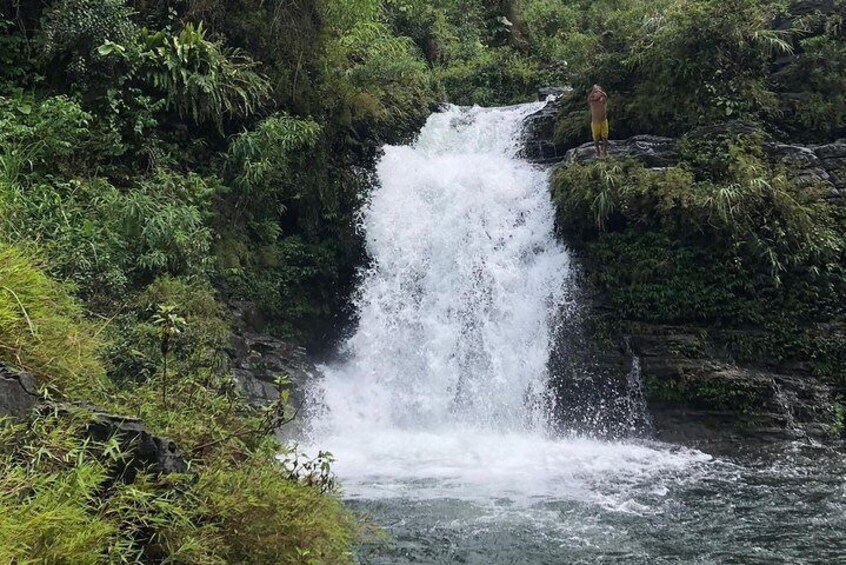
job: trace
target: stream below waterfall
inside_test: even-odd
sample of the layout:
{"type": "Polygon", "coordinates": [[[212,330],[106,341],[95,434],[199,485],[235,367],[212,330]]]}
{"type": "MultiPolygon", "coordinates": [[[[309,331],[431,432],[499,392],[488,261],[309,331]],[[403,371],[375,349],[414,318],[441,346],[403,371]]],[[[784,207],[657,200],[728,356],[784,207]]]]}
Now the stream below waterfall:
{"type": "Polygon", "coordinates": [[[310,393],[307,451],[330,450],[336,459],[333,469],[351,506],[388,534],[363,547],[360,562],[386,565],[425,564],[712,563],[846,563],[846,459],[828,448],[793,443],[714,457],[698,450],[641,439],[605,441],[560,432],[551,420],[564,409],[550,394],[547,366],[556,326],[576,305],[571,303],[569,253],[556,239],[546,171],[518,158],[522,122],[539,104],[489,109],[451,107],[431,117],[412,146],[387,146],[377,170],[378,181],[361,217],[371,263],[363,272],[357,296],[358,328],[342,347],[341,361],[324,367],[325,376],[310,393]]]}

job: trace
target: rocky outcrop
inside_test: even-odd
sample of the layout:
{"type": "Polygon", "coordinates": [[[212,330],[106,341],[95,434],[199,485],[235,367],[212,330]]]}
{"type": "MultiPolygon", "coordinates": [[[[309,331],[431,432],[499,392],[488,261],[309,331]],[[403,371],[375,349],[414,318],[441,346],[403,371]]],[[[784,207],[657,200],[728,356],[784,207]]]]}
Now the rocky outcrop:
{"type": "Polygon", "coordinates": [[[120,416],[105,412],[96,407],[85,404],[42,402],[38,394],[34,377],[28,373],[12,371],[0,364],[0,419],[7,418],[21,422],[33,413],[51,414],[55,413],[67,416],[78,416],[86,420],[85,435],[98,442],[104,442],[117,437],[122,450],[131,454],[131,459],[121,464],[114,474],[131,482],[139,470],[146,469],[160,474],[187,473],[189,466],[178,450],[174,441],[150,433],[140,419],[120,416]]]}
{"type": "MultiPolygon", "coordinates": [[[[823,189],[825,198],[836,201],[840,201],[846,198],[846,139],[827,144],[814,146],[768,142],[762,145],[764,152],[772,164],[785,166],[796,182],[803,186],[815,186],[823,189]]],[[[648,168],[664,168],[677,164],[676,139],[647,135],[638,135],[624,140],[610,140],[608,152],[610,158],[622,158],[629,157],[640,161],[648,168]]],[[[587,143],[569,150],[553,160],[560,166],[568,166],[578,163],[586,163],[597,159],[593,143],[587,143]]],[[[705,137],[727,129],[729,125],[697,130],[688,135],[705,137]]],[[[537,145],[541,142],[531,142],[537,145]]]]}
{"type": "Polygon", "coordinates": [[[832,440],[842,433],[842,416],[835,393],[830,386],[805,374],[782,369],[737,366],[711,347],[707,329],[693,326],[672,326],[626,322],[610,334],[592,324],[602,316],[600,301],[587,298],[579,312],[570,312],[557,337],[550,359],[550,373],[558,401],[556,418],[564,429],[612,439],[650,436],[663,441],[694,446],[716,453],[752,442],[804,439],[818,441],[832,440]]]}
{"type": "Polygon", "coordinates": [[[72,405],[61,404],[45,406],[49,410],[57,409],[60,413],[70,414],[84,411],[84,417],[89,420],[84,432],[95,441],[104,442],[113,438],[117,438],[122,450],[131,453],[132,458],[124,464],[118,473],[125,481],[132,482],[138,471],[145,469],[164,475],[176,473],[183,474],[189,472],[189,466],[172,440],[152,434],[140,419],[110,414],[90,405],[72,405]]]}
{"type": "Polygon", "coordinates": [[[10,418],[16,420],[24,419],[38,402],[38,397],[35,379],[31,374],[14,372],[0,364],[0,418],[10,418]]]}
{"type": "Polygon", "coordinates": [[[304,404],[306,388],[309,382],[320,377],[320,371],[310,360],[304,348],[271,336],[262,332],[262,320],[254,305],[247,302],[234,302],[230,304],[235,318],[234,331],[231,340],[231,346],[228,351],[231,372],[247,398],[256,405],[263,405],[279,399],[279,392],[275,382],[278,377],[285,377],[290,383],[288,390],[291,404],[298,409],[304,404]]]}
{"type": "Polygon", "coordinates": [[[548,164],[560,161],[564,156],[566,148],[554,143],[556,125],[561,103],[564,99],[564,95],[570,93],[571,89],[546,89],[539,89],[539,101],[545,101],[549,95],[557,97],[547,102],[542,109],[528,117],[525,122],[525,128],[523,150],[523,157],[532,162],[542,164],[548,164]]]}
{"type": "Polygon", "coordinates": [[[628,337],[632,350],[641,359],[645,392],[652,414],[657,437],[665,441],[723,446],[753,439],[764,441],[776,439],[831,439],[836,430],[838,418],[834,391],[827,385],[806,375],[763,367],[741,367],[729,362],[717,351],[712,350],[707,328],[691,326],[670,326],[640,323],[627,326],[628,337]]]}
{"type": "MultiPolygon", "coordinates": [[[[658,439],[704,447],[713,452],[752,440],[801,439],[829,440],[843,432],[843,413],[832,387],[809,375],[804,367],[737,366],[730,353],[719,348],[725,337],[706,327],[650,324],[627,320],[619,321],[601,295],[580,276],[578,296],[569,302],[582,305],[562,326],[551,356],[550,369],[559,402],[559,419],[566,429],[575,429],[608,437],[635,436],[649,428],[658,439]],[[638,367],[652,422],[640,418],[630,397],[637,387],[638,367]],[[616,320],[613,328],[607,327],[608,320],[616,320]]],[[[846,140],[815,146],[769,142],[763,144],[764,153],[774,166],[784,166],[798,184],[823,188],[825,198],[837,204],[846,202],[846,140]]],[[[527,120],[526,156],[536,162],[565,167],[597,159],[592,142],[564,151],[552,143],[558,106],[554,101],[527,120]]],[[[677,141],[671,138],[641,135],[609,142],[610,158],[634,158],[653,170],[677,165],[677,141]]],[[[707,138],[726,133],[754,131],[738,121],[690,131],[688,138],[707,138]]],[[[585,266],[578,255],[580,246],[573,242],[576,271],[585,266]]]]}
{"type": "MultiPolygon", "coordinates": [[[[623,158],[628,157],[635,158],[649,168],[662,168],[675,165],[677,161],[675,150],[676,140],[669,138],[650,135],[637,135],[625,140],[613,141],[609,142],[608,153],[609,158],[623,158]]],[[[597,159],[594,145],[590,143],[567,151],[560,162],[560,166],[569,166],[573,164],[589,162],[597,159]]]]}

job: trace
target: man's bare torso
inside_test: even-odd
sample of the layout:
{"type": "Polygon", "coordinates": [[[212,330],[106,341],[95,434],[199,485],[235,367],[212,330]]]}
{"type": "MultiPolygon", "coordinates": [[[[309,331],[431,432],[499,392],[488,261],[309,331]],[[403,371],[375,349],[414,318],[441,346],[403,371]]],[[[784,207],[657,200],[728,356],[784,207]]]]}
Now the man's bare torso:
{"type": "Polygon", "coordinates": [[[601,90],[592,90],[588,98],[588,101],[593,123],[599,123],[603,122],[607,117],[607,94],[601,90]]]}

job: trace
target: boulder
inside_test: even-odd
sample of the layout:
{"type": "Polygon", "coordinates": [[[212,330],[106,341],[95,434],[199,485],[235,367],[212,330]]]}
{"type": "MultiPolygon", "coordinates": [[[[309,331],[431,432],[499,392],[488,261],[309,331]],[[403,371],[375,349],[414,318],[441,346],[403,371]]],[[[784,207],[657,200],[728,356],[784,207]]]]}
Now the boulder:
{"type": "Polygon", "coordinates": [[[172,440],[150,433],[140,419],[110,414],[89,405],[57,405],[59,412],[70,413],[81,409],[87,412],[86,416],[91,418],[86,427],[86,434],[94,440],[102,442],[116,436],[123,450],[132,452],[133,459],[119,473],[127,482],[132,482],[140,469],[148,469],[163,475],[176,473],[183,474],[189,472],[189,466],[172,440]]]}
{"type": "MultiPolygon", "coordinates": [[[[677,161],[675,151],[676,141],[671,138],[649,135],[639,135],[623,140],[610,140],[608,150],[608,156],[614,158],[630,157],[642,162],[647,168],[662,168],[673,166],[677,161]]],[[[566,152],[561,162],[561,166],[569,166],[573,164],[593,161],[597,159],[593,143],[587,143],[566,152]]]]}
{"type": "Polygon", "coordinates": [[[527,117],[525,121],[524,131],[523,156],[529,161],[540,164],[548,164],[561,161],[567,149],[555,143],[555,127],[563,98],[560,96],[547,102],[543,108],[527,117]]]}
{"type": "Polygon", "coordinates": [[[10,418],[16,420],[24,419],[39,401],[35,379],[31,374],[11,371],[0,363],[0,418],[10,418]]]}

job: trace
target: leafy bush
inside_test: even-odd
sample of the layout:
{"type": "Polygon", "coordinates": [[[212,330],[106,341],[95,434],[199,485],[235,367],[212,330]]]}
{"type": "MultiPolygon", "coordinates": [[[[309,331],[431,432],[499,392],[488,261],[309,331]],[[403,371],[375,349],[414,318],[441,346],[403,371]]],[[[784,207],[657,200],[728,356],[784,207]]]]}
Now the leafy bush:
{"type": "Polygon", "coordinates": [[[32,173],[47,174],[73,174],[79,171],[94,168],[98,162],[110,158],[120,151],[120,145],[116,137],[108,131],[97,127],[91,114],[83,110],[78,103],[64,96],[51,97],[43,100],[23,96],[15,99],[0,97],[0,183],[24,182],[26,176],[32,173]]]}
{"type": "Polygon", "coordinates": [[[648,171],[632,160],[621,163],[610,161],[570,167],[559,171],[555,179],[554,195],[566,220],[562,220],[563,228],[578,230],[583,234],[610,226],[620,231],[628,226],[663,230],[685,240],[698,234],[707,235],[716,245],[728,245],[758,270],[767,269],[776,282],[781,272],[810,261],[827,264],[836,259],[842,250],[842,243],[830,209],[814,190],[802,189],[789,181],[784,171],[773,171],[761,158],[760,140],[741,139],[720,148],[727,157],[724,174],[696,182],[693,175],[683,168],[674,167],[660,171],[648,171]]]}
{"type": "Polygon", "coordinates": [[[156,324],[155,317],[162,307],[173,308],[185,322],[179,338],[171,344],[169,354],[171,358],[170,372],[208,377],[225,369],[225,348],[229,346],[230,330],[221,304],[216,300],[214,292],[205,281],[162,277],[155,280],[129,304],[118,320],[113,321],[105,335],[109,337],[106,357],[110,376],[117,382],[142,382],[155,376],[162,366],[161,338],[162,329],[160,324],[156,324]]]}
{"type": "Polygon", "coordinates": [[[812,15],[809,20],[802,21],[798,24],[806,28],[809,35],[798,41],[797,57],[775,75],[776,88],[785,94],[781,96],[784,118],[777,121],[791,138],[811,142],[825,141],[843,134],[846,121],[846,46],[842,32],[842,15],[824,16],[812,15]]]}
{"type": "Polygon", "coordinates": [[[394,36],[388,27],[380,23],[366,21],[357,24],[327,45],[327,63],[324,90],[329,109],[338,115],[341,124],[366,131],[372,127],[376,135],[384,138],[388,132],[409,130],[421,123],[427,112],[432,90],[426,66],[412,42],[406,38],[394,36]]]}
{"type": "Polygon", "coordinates": [[[22,242],[37,241],[51,260],[51,272],[75,282],[83,296],[96,301],[115,297],[126,291],[130,284],[148,281],[160,274],[188,275],[204,273],[210,258],[211,234],[208,226],[212,190],[205,180],[195,175],[184,177],[162,172],[125,193],[102,179],[83,179],[47,184],[48,179],[29,186],[17,185],[0,185],[0,201],[5,213],[0,225],[9,236],[22,242]]]}
{"type": "MultiPolygon", "coordinates": [[[[136,55],[130,46],[130,61],[149,86],[164,93],[168,107],[176,110],[180,116],[189,116],[196,122],[211,120],[220,126],[223,118],[246,116],[255,112],[269,94],[269,85],[266,78],[255,72],[256,63],[239,50],[225,47],[206,38],[206,33],[201,23],[196,27],[189,23],[177,34],[171,34],[165,31],[153,32],[140,30],[140,52],[136,55]]],[[[99,48],[102,54],[123,49],[120,45],[108,43],[99,48]]]]}
{"type": "Polygon", "coordinates": [[[537,66],[512,49],[506,47],[493,50],[486,49],[481,44],[477,44],[461,60],[445,66],[436,70],[436,76],[442,83],[452,102],[460,104],[470,104],[491,105],[522,102],[532,99],[538,84],[543,84],[545,77],[537,66]]]}
{"type": "Polygon", "coordinates": [[[108,41],[120,43],[126,42],[134,35],[136,28],[131,19],[134,13],[126,4],[125,0],[56,0],[45,12],[37,41],[43,58],[52,66],[58,68],[62,74],[66,73],[83,87],[87,87],[93,82],[102,78],[98,74],[109,72],[110,65],[98,51],[99,47],[108,41]]]}

